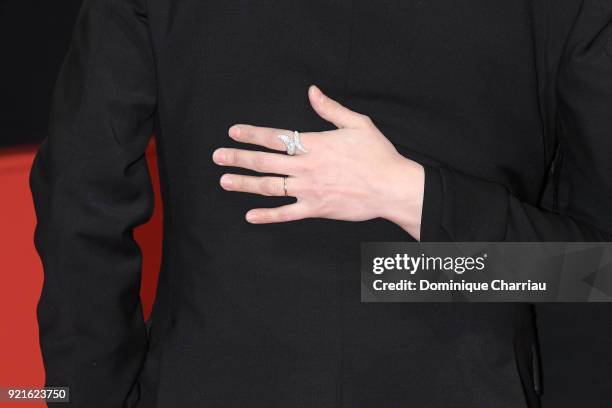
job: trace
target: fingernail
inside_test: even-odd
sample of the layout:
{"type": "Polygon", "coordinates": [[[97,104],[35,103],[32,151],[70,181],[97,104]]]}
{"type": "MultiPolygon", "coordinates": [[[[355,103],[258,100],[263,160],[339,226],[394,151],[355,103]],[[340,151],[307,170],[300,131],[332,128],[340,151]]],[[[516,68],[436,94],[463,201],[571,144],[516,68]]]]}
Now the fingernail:
{"type": "Polygon", "coordinates": [[[254,213],[249,212],[249,213],[246,214],[246,220],[249,222],[255,222],[257,219],[257,215],[254,213]]]}
{"type": "Polygon", "coordinates": [[[220,149],[219,149],[215,151],[213,155],[213,159],[216,163],[221,164],[223,164],[225,161],[226,157],[222,150],[220,149]]]}
{"type": "Polygon", "coordinates": [[[237,125],[233,125],[229,130],[229,135],[236,138],[239,137],[241,130],[239,126],[237,125]]]}
{"type": "Polygon", "coordinates": [[[222,186],[227,188],[232,186],[233,182],[232,177],[228,175],[223,175],[220,180],[221,187],[222,186]]]}
{"type": "Polygon", "coordinates": [[[323,98],[324,96],[321,90],[315,85],[311,85],[310,89],[311,95],[312,96],[314,100],[320,102],[323,98]]]}

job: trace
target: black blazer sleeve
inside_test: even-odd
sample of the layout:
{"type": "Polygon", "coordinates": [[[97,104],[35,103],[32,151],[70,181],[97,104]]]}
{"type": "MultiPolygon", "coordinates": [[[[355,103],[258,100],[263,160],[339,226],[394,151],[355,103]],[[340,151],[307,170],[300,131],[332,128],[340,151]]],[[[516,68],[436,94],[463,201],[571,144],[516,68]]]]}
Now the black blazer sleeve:
{"type": "Polygon", "coordinates": [[[557,134],[561,156],[556,167],[556,210],[546,211],[536,204],[524,202],[502,185],[458,172],[450,168],[426,166],[425,189],[421,233],[421,240],[426,241],[605,241],[612,239],[612,5],[603,6],[606,2],[586,0],[566,41],[564,54],[561,58],[556,78],[557,134]]]}
{"type": "Polygon", "coordinates": [[[146,11],[140,0],[86,0],[79,15],[70,49],[57,82],[52,105],[49,134],[37,152],[29,180],[38,219],[34,241],[44,266],[44,283],[38,309],[41,348],[46,371],[46,385],[70,386],[72,407],[121,407],[135,381],[146,351],[147,340],[139,296],[141,255],[132,233],[134,227],[145,222],[152,215],[153,197],[144,151],[152,133],[157,100],[154,63],[149,38],[146,11]]]}

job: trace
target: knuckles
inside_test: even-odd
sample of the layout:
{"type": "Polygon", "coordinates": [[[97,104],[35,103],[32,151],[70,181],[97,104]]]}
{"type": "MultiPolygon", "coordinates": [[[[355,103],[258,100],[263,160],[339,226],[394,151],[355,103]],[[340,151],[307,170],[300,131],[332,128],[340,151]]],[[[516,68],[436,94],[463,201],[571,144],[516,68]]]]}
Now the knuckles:
{"type": "Polygon", "coordinates": [[[276,180],[275,180],[271,178],[265,178],[262,182],[261,188],[263,196],[264,195],[269,196],[273,196],[278,195],[278,190],[279,192],[277,185],[276,180]]]}
{"type": "Polygon", "coordinates": [[[291,159],[294,161],[294,167],[297,173],[308,175],[316,168],[316,164],[314,160],[308,155],[303,156],[295,156],[291,159]]]}
{"type": "Polygon", "coordinates": [[[277,219],[282,222],[286,222],[291,220],[291,217],[289,212],[285,211],[279,211],[277,215],[277,219]]]}
{"type": "Polygon", "coordinates": [[[268,161],[266,156],[262,154],[256,154],[253,159],[253,167],[255,171],[260,172],[265,172],[266,167],[268,163],[268,161]]]}
{"type": "Polygon", "coordinates": [[[372,120],[368,115],[362,114],[358,114],[358,122],[361,126],[365,127],[369,127],[373,125],[373,121],[372,120]]]}
{"type": "Polygon", "coordinates": [[[238,151],[235,149],[228,149],[225,151],[226,163],[229,165],[238,163],[238,162],[240,158],[238,151]]]}

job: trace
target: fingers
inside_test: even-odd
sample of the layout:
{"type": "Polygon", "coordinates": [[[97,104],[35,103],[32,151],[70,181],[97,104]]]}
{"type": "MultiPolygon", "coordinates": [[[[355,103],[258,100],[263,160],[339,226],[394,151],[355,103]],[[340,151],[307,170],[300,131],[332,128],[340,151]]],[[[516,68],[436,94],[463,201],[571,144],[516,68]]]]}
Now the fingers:
{"type": "Polygon", "coordinates": [[[251,170],[262,173],[270,173],[292,175],[298,170],[300,161],[293,157],[281,154],[263,152],[229,148],[219,148],[214,151],[213,156],[213,161],[217,164],[223,166],[238,167],[251,170]]]}
{"type": "Polygon", "coordinates": [[[324,119],[332,123],[338,128],[359,128],[371,125],[370,119],[366,116],[353,111],[345,107],[336,101],[323,94],[321,90],[313,84],[308,91],[309,100],[316,113],[324,119]]]}
{"type": "MultiPolygon", "coordinates": [[[[236,124],[229,129],[228,134],[232,139],[238,142],[252,144],[265,147],[272,150],[282,151],[286,151],[287,147],[283,141],[278,137],[281,135],[285,135],[289,137],[293,137],[293,131],[281,129],[254,126],[245,124],[236,124]]],[[[300,140],[303,147],[309,152],[309,145],[313,144],[313,133],[300,133],[300,140]]]]}
{"type": "Polygon", "coordinates": [[[299,201],[295,203],[274,208],[262,208],[250,210],[246,215],[246,220],[251,223],[256,224],[260,224],[286,222],[300,220],[308,217],[308,213],[306,205],[299,201]]]}
{"type": "MultiPolygon", "coordinates": [[[[285,182],[284,177],[262,177],[231,174],[224,174],[219,181],[224,190],[252,193],[268,196],[285,196],[285,182]]],[[[251,223],[258,224],[285,222],[300,220],[308,217],[307,207],[301,201],[292,204],[273,208],[263,208],[250,210],[246,215],[246,220],[251,223]]],[[[287,195],[291,196],[296,194],[296,179],[289,177],[286,180],[287,195]]]]}
{"type": "Polygon", "coordinates": [[[268,196],[296,196],[298,190],[297,179],[290,177],[265,177],[251,176],[232,174],[225,174],[220,178],[220,183],[223,188],[228,191],[250,193],[268,196]],[[285,187],[287,190],[285,195],[285,187]]]}
{"type": "MultiPolygon", "coordinates": [[[[218,148],[213,154],[213,160],[217,165],[236,167],[252,170],[261,173],[268,173],[295,176],[308,169],[308,154],[303,157],[293,157],[283,154],[228,148],[218,148]]],[[[262,177],[232,174],[224,174],[219,183],[225,190],[271,196],[298,196],[300,178],[262,177]]],[[[373,127],[372,121],[366,116],[352,111],[336,101],[323,94],[319,88],[313,85],[307,90],[311,105],[319,116],[335,125],[339,129],[347,128],[354,129],[373,127]]],[[[229,128],[228,134],[234,141],[256,145],[281,152],[285,151],[287,147],[278,136],[283,134],[291,137],[293,132],[287,130],[239,124],[229,128]]],[[[247,222],[261,224],[293,221],[315,216],[308,211],[303,200],[298,199],[296,203],[275,208],[260,208],[249,211],[246,215],[247,222]]],[[[317,145],[318,138],[322,132],[301,134],[304,150],[310,151],[309,144],[317,145]]]]}
{"type": "Polygon", "coordinates": [[[286,146],[278,137],[279,134],[292,135],[293,131],[284,130],[272,128],[260,127],[243,124],[231,126],[228,133],[231,138],[239,142],[252,144],[262,146],[273,150],[282,151],[286,151],[286,146]]]}

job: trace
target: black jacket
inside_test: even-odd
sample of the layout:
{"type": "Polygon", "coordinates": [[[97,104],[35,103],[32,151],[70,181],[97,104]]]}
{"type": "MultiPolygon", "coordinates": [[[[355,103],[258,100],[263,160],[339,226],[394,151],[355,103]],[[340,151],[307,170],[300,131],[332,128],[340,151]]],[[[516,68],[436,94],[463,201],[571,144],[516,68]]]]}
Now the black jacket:
{"type": "Polygon", "coordinates": [[[40,332],[48,384],[71,386],[73,407],[265,407],[502,407],[538,406],[533,376],[534,327],[531,306],[519,304],[361,304],[359,266],[361,242],[411,240],[401,228],[383,220],[353,223],[314,219],[282,224],[250,225],[243,220],[247,209],[282,204],[293,200],[223,192],[217,181],[224,170],[211,163],[214,148],[235,145],[226,135],[230,124],[243,123],[309,131],[331,129],[311,110],[305,94],[311,82],[355,111],[367,114],[402,153],[426,167],[422,241],[527,241],[608,240],[612,231],[612,137],[612,3],[601,0],[430,1],[308,0],[258,1],[228,0],[86,0],[80,15],[73,42],[56,87],[49,135],[37,155],[30,179],[38,216],[36,243],[45,267],[45,282],[39,308],[40,332]],[[151,217],[153,198],[143,151],[153,131],[157,134],[164,212],[163,265],[148,336],[138,297],[141,256],[131,230],[151,217]]]}

